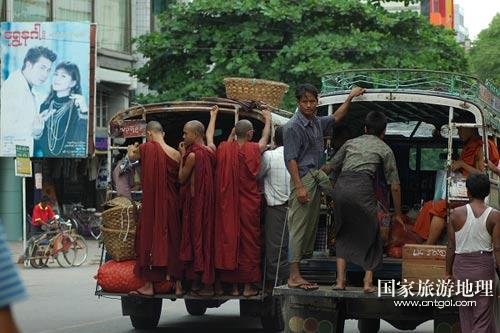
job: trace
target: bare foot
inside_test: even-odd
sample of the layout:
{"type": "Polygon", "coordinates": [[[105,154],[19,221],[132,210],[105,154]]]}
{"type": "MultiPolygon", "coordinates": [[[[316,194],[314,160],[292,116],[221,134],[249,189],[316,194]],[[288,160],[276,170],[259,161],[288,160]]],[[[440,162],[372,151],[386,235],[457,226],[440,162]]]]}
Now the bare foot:
{"type": "Polygon", "coordinates": [[[199,281],[193,281],[191,285],[191,291],[197,292],[201,290],[202,288],[202,287],[199,281]]]}
{"type": "Polygon", "coordinates": [[[243,294],[244,297],[249,297],[256,296],[259,294],[259,290],[256,288],[251,284],[245,284],[243,294]]]}
{"type": "Polygon", "coordinates": [[[337,280],[335,285],[333,287],[332,285],[332,290],[345,290],[346,287],[345,282],[346,281],[339,281],[337,280]]]}
{"type": "Polygon", "coordinates": [[[363,289],[364,293],[368,294],[373,293],[377,291],[377,288],[373,286],[373,282],[371,281],[364,281],[364,285],[363,289]]]}
{"type": "Polygon", "coordinates": [[[129,293],[130,295],[134,295],[144,297],[150,297],[154,296],[154,291],[153,284],[149,282],[148,281],[145,285],[138,289],[129,293]]]}
{"type": "Polygon", "coordinates": [[[233,296],[239,296],[240,294],[240,293],[239,289],[238,284],[233,284],[233,285],[230,295],[233,296]]]}
{"type": "Polygon", "coordinates": [[[184,291],[183,290],[181,281],[176,281],[175,290],[175,295],[178,297],[182,297],[184,295],[184,291]]]}
{"type": "Polygon", "coordinates": [[[213,285],[205,285],[203,289],[200,290],[196,293],[200,296],[205,297],[210,297],[214,295],[214,290],[213,285]]]}
{"type": "Polygon", "coordinates": [[[214,288],[215,290],[215,295],[220,296],[224,295],[224,288],[223,290],[222,285],[220,281],[216,281],[215,284],[214,288]]]}

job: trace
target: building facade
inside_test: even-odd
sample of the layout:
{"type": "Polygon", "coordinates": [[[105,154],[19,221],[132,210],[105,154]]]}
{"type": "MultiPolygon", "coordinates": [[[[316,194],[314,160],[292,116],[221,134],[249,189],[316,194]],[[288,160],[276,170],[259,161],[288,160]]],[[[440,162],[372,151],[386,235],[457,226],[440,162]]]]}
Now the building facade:
{"type": "Polygon", "coordinates": [[[458,43],[467,48],[470,44],[468,35],[468,31],[464,24],[464,13],[463,8],[452,0],[423,0],[418,3],[414,3],[407,6],[400,2],[386,2],[381,4],[388,12],[396,12],[406,10],[414,11],[428,18],[429,22],[434,25],[442,26],[449,29],[453,29],[456,33],[456,39],[458,43]]]}
{"type": "MultiPolygon", "coordinates": [[[[97,23],[96,45],[97,49],[97,59],[95,71],[96,84],[94,129],[96,138],[94,154],[86,159],[54,159],[34,160],[34,172],[42,175],[43,191],[55,198],[59,211],[63,213],[63,208],[72,203],[81,202],[86,206],[94,207],[102,203],[104,191],[102,181],[106,167],[107,122],[115,113],[128,107],[134,94],[147,92],[147,87],[137,83],[136,79],[129,74],[130,68],[143,65],[144,59],[134,50],[132,39],[149,32],[154,27],[158,11],[165,9],[166,0],[0,0],[2,21],[25,22],[70,21],[97,23]]],[[[8,240],[20,240],[22,235],[22,195],[21,180],[14,176],[14,158],[0,157],[0,217],[3,221],[8,240]]],[[[26,180],[27,213],[30,213],[40,194],[35,189],[34,177],[26,180]]]]}

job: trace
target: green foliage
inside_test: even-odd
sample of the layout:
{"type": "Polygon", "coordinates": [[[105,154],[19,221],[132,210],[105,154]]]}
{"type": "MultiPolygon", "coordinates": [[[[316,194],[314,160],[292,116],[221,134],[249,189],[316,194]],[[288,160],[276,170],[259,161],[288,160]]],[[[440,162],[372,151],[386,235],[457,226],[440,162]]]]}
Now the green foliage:
{"type": "Polygon", "coordinates": [[[139,50],[149,61],[135,72],[138,78],[159,92],[158,96],[141,96],[142,101],[189,99],[218,95],[225,96],[222,79],[229,76],[252,77],[282,81],[291,86],[286,98],[285,107],[291,109],[294,105],[293,90],[298,83],[309,82],[319,86],[321,75],[341,69],[390,67],[405,68],[416,68],[453,71],[464,71],[468,68],[464,53],[455,41],[453,32],[431,25],[422,17],[412,12],[389,13],[379,6],[364,4],[356,0],[270,0],[266,1],[250,0],[230,1],[224,0],[197,0],[188,4],[182,3],[172,4],[160,18],[162,27],[161,32],[154,32],[139,38],[136,42],[139,50]]]}
{"type": "Polygon", "coordinates": [[[470,51],[470,60],[472,67],[474,73],[484,80],[490,80],[498,86],[500,86],[500,14],[496,14],[488,27],[480,32],[470,51]]]}

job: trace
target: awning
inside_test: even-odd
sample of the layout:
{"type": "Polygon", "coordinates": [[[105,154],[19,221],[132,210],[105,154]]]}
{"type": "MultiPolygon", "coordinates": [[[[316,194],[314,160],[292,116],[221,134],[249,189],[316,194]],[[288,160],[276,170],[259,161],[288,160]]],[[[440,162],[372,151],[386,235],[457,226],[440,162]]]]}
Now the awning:
{"type": "Polygon", "coordinates": [[[128,90],[133,90],[137,88],[137,79],[133,77],[128,73],[115,70],[112,70],[100,67],[96,67],[96,83],[103,82],[101,81],[124,85],[128,86],[128,90]]]}

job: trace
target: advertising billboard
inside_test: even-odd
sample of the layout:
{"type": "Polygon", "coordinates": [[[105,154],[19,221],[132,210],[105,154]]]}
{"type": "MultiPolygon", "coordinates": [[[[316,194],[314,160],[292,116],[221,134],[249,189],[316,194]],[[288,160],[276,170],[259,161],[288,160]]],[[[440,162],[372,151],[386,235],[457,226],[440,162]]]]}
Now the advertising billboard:
{"type": "Polygon", "coordinates": [[[89,131],[89,96],[93,88],[90,82],[90,24],[75,22],[1,22],[1,54],[0,117],[0,156],[16,156],[16,145],[29,146],[30,156],[39,157],[81,158],[87,156],[89,131]]]}

